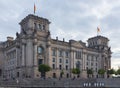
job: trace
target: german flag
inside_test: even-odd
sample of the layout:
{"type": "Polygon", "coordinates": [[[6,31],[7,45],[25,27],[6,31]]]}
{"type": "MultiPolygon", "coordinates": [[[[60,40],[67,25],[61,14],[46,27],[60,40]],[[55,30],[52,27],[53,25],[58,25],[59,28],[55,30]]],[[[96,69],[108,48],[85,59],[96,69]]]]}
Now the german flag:
{"type": "Polygon", "coordinates": [[[100,32],[100,28],[98,26],[97,28],[97,32],[100,32]]]}

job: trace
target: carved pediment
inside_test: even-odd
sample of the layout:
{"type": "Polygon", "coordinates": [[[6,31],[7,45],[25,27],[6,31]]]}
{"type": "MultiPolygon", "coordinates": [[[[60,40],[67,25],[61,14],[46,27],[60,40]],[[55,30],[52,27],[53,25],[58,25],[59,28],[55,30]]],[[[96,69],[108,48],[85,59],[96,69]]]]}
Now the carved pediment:
{"type": "Polygon", "coordinates": [[[83,48],[84,47],[83,44],[82,45],[79,41],[75,41],[74,43],[73,41],[71,45],[76,47],[80,47],[83,48]]]}

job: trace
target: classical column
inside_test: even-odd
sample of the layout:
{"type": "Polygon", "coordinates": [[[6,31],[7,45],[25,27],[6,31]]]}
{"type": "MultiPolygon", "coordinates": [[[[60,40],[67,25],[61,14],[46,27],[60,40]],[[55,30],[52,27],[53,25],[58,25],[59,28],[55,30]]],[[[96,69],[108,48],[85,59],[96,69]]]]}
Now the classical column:
{"type": "Polygon", "coordinates": [[[56,68],[59,69],[59,51],[57,47],[56,49],[56,57],[57,55],[56,62],[56,68]]]}
{"type": "Polygon", "coordinates": [[[74,54],[73,50],[70,50],[70,77],[72,77],[72,70],[74,67],[74,54]]]}
{"type": "Polygon", "coordinates": [[[87,55],[84,51],[83,53],[83,57],[82,60],[83,58],[82,66],[83,64],[81,75],[82,78],[87,78],[87,73],[86,64],[87,60],[86,62],[87,56],[87,55]]]}
{"type": "Polygon", "coordinates": [[[32,71],[33,75],[32,74],[33,78],[35,78],[37,74],[36,71],[37,66],[38,66],[37,53],[37,43],[34,42],[33,51],[33,70],[32,68],[33,73],[32,71]]]}
{"type": "Polygon", "coordinates": [[[24,66],[25,66],[25,44],[22,44],[22,61],[21,65],[24,66]]]}
{"type": "Polygon", "coordinates": [[[26,43],[26,61],[25,59],[26,63],[26,71],[25,69],[26,73],[26,76],[31,77],[33,77],[33,40],[32,39],[28,39],[26,43]]]}
{"type": "Polygon", "coordinates": [[[86,54],[82,53],[82,70],[85,70],[85,63],[86,65],[85,60],[85,55],[86,54]]]}
{"type": "Polygon", "coordinates": [[[62,50],[62,59],[61,57],[62,61],[62,69],[66,69],[65,66],[65,62],[66,64],[65,59],[65,50],[62,50]]]}
{"type": "Polygon", "coordinates": [[[73,69],[74,67],[74,59],[73,61],[74,57],[74,53],[71,49],[70,54],[70,69],[73,69]]]}
{"type": "Polygon", "coordinates": [[[38,65],[37,56],[37,44],[34,44],[34,66],[37,66],[38,65]]]}
{"type": "Polygon", "coordinates": [[[51,53],[51,48],[49,44],[47,48],[48,50],[47,49],[47,53],[46,57],[47,55],[47,60],[46,60],[48,65],[51,66],[53,65],[50,65],[51,53]]]}
{"type": "Polygon", "coordinates": [[[26,49],[26,65],[30,67],[33,66],[33,43],[31,39],[29,39],[27,40],[26,49]]]}

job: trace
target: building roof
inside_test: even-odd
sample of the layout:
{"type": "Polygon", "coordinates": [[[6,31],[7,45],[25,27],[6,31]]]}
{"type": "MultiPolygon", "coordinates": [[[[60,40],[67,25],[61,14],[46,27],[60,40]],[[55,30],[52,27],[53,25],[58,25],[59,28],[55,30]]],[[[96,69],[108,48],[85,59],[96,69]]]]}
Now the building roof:
{"type": "Polygon", "coordinates": [[[92,37],[88,39],[88,41],[94,39],[106,39],[108,41],[110,40],[106,37],[99,35],[98,36],[92,37]]]}
{"type": "Polygon", "coordinates": [[[43,20],[49,24],[51,23],[48,19],[41,17],[31,14],[30,14],[24,18],[19,24],[25,23],[28,19],[32,19],[39,20],[43,20]]]}

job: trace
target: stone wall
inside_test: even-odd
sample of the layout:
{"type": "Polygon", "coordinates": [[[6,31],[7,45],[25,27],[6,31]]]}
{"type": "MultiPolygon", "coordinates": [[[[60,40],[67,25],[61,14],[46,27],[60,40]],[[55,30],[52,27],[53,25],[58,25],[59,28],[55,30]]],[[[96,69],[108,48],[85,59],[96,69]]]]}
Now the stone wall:
{"type": "Polygon", "coordinates": [[[110,78],[108,79],[22,79],[21,81],[21,79],[10,81],[3,81],[5,82],[1,81],[0,83],[0,87],[13,87],[26,88],[30,88],[35,87],[33,88],[37,87],[35,88],[40,87],[40,88],[43,87],[58,87],[56,88],[61,87],[63,88],[66,87],[72,88],[70,87],[74,88],[72,87],[77,88],[75,87],[82,88],[115,88],[113,87],[118,88],[120,88],[120,78],[110,78]]]}

